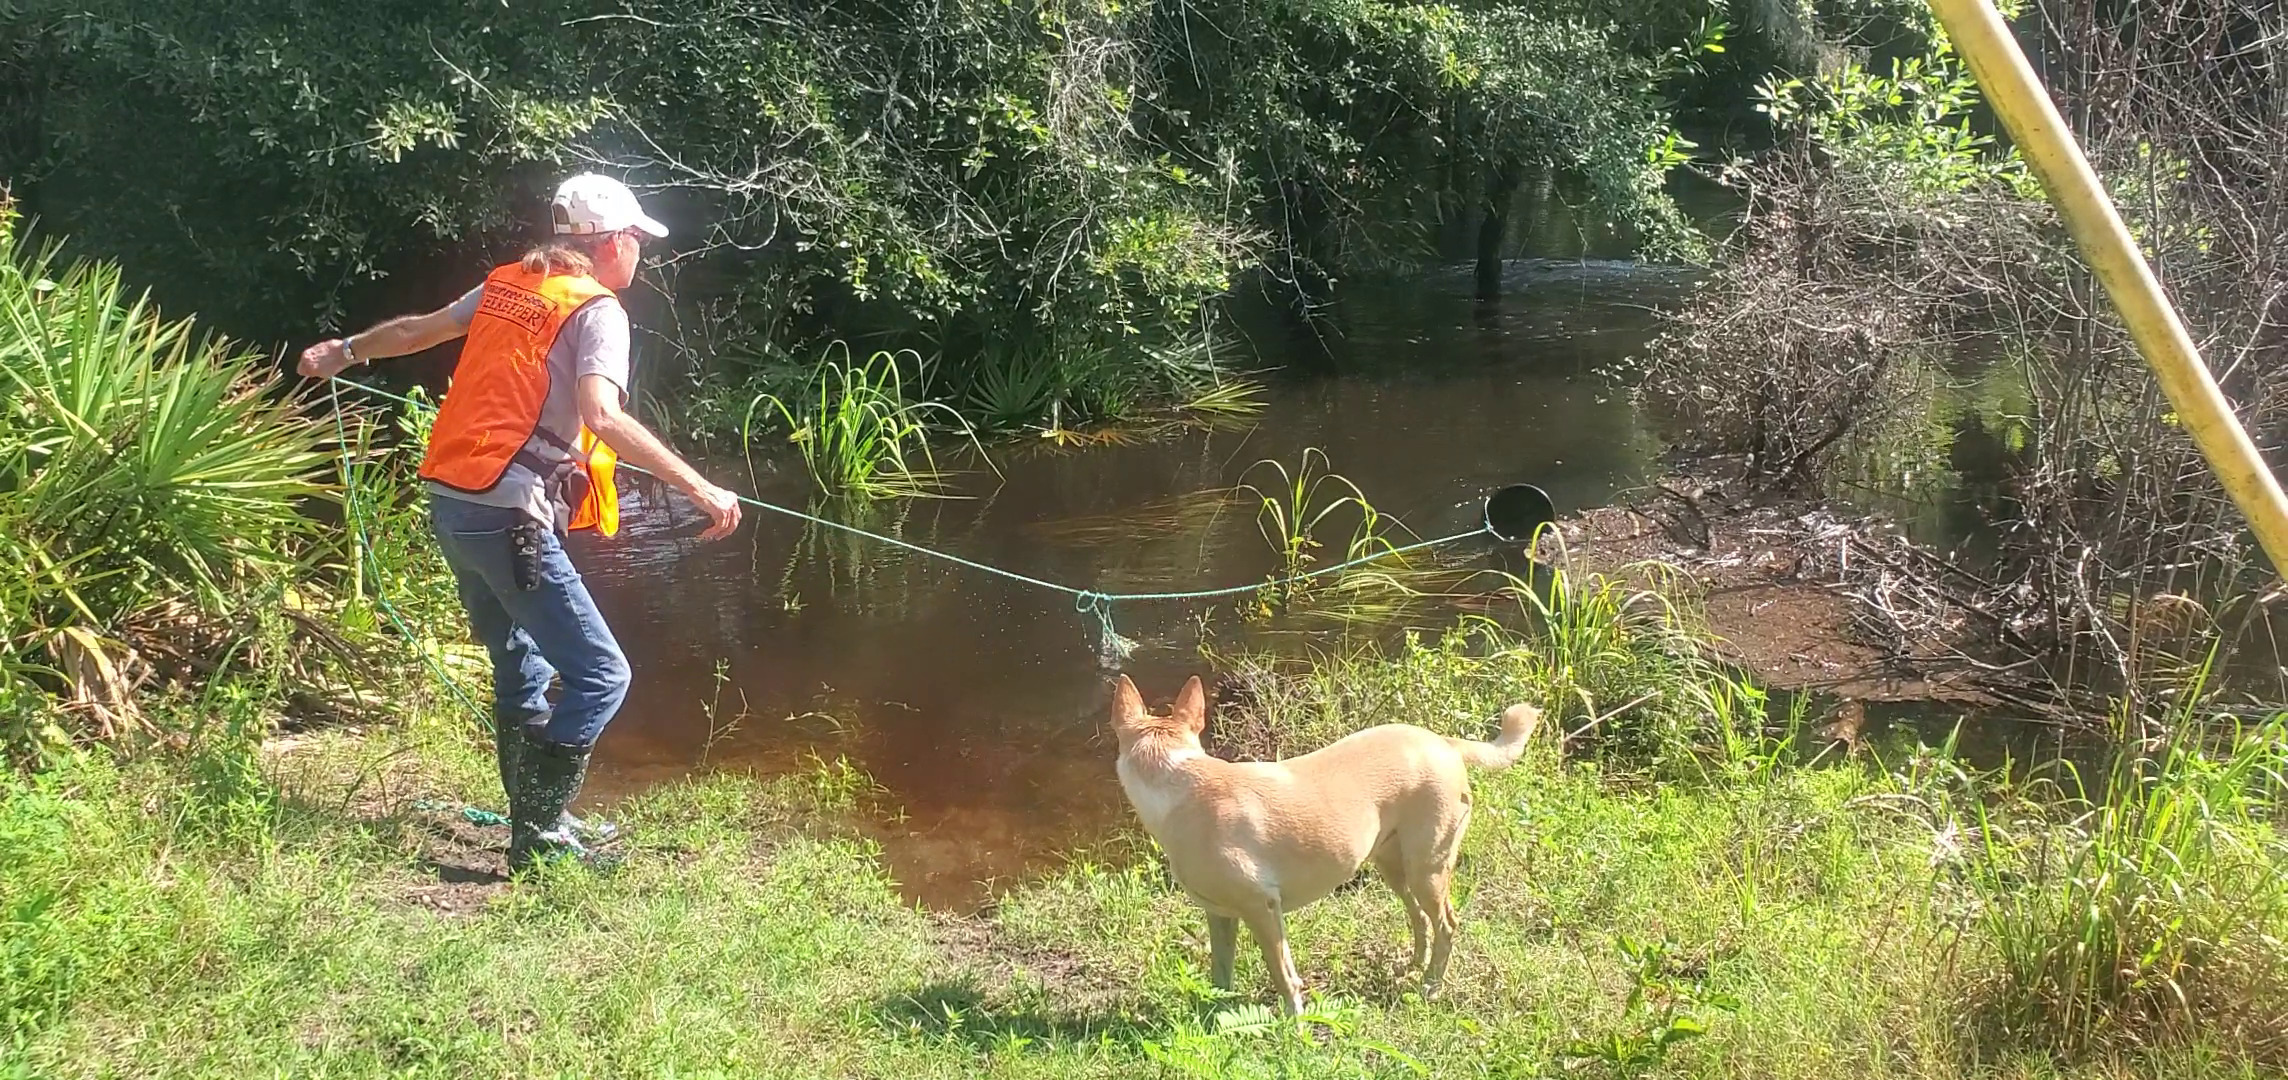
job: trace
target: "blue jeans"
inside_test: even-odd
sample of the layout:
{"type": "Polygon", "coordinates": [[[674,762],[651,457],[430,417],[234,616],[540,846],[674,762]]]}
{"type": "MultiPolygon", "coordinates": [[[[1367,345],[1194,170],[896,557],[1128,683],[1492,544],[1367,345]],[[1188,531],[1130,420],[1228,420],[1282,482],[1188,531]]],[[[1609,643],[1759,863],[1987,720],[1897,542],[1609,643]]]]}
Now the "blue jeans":
{"type": "Polygon", "coordinates": [[[459,597],[468,614],[476,639],[489,650],[493,667],[495,720],[502,728],[545,721],[544,737],[554,743],[583,748],[593,744],[624,701],[631,679],[628,662],[552,528],[536,527],[539,551],[533,589],[518,588],[510,529],[531,520],[521,509],[488,506],[432,494],[430,503],[433,529],[444,558],[455,574],[459,597]],[[546,691],[559,674],[564,685],[560,700],[551,711],[546,691]]]}

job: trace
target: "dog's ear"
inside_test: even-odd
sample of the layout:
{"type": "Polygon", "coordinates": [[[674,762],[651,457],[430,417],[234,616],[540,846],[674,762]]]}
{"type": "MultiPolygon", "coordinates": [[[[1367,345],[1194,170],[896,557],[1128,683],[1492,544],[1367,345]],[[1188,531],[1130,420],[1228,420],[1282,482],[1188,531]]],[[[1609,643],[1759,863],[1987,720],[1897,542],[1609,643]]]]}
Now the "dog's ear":
{"type": "Polygon", "coordinates": [[[1183,727],[1196,734],[1204,730],[1206,719],[1206,705],[1203,685],[1198,675],[1193,675],[1186,681],[1174,705],[1172,715],[1183,727]]]}
{"type": "Polygon", "coordinates": [[[1149,713],[1138,689],[1126,674],[1117,676],[1113,708],[1113,720],[1115,724],[1131,723],[1149,713]]]}

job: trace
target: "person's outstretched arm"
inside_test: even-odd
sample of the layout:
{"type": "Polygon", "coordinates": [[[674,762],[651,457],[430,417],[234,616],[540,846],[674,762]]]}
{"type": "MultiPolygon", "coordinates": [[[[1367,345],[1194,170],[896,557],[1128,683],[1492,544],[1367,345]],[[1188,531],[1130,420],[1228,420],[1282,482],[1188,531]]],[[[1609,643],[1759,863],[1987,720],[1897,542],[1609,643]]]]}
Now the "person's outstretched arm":
{"type": "Polygon", "coordinates": [[[372,360],[413,354],[466,335],[468,322],[459,315],[460,303],[431,312],[394,318],[345,338],[335,338],[312,345],[301,354],[298,370],[306,378],[328,378],[351,366],[372,360]]]}
{"type": "Polygon", "coordinates": [[[587,374],[579,379],[577,398],[582,424],[626,461],[648,471],[683,492],[711,516],[713,523],[699,538],[710,541],[731,534],[741,521],[741,507],[735,495],[709,482],[623,408],[621,388],[605,375],[587,374]]]}

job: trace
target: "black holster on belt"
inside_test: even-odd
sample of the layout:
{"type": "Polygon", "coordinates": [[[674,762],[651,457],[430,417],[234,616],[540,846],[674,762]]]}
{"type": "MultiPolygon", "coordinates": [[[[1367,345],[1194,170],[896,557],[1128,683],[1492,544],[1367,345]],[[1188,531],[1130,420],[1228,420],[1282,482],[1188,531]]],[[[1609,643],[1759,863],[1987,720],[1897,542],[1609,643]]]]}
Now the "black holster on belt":
{"type": "Polygon", "coordinates": [[[539,558],[542,523],[525,518],[508,530],[513,584],[520,592],[536,591],[539,585],[539,558]]]}
{"type": "Polygon", "coordinates": [[[566,448],[568,456],[557,462],[547,462],[528,448],[519,450],[512,460],[538,475],[555,513],[555,528],[560,535],[565,532],[571,515],[588,497],[591,480],[576,451],[566,448]]]}

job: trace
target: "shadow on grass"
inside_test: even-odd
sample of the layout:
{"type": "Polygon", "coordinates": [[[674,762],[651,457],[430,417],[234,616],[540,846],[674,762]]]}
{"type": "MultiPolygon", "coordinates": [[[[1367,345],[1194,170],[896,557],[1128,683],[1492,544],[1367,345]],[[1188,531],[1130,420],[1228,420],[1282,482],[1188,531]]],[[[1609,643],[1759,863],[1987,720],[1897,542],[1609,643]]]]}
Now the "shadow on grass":
{"type": "Polygon", "coordinates": [[[425,867],[433,872],[441,883],[465,885],[491,885],[506,884],[510,879],[498,870],[482,866],[465,866],[430,860],[425,867]]]}
{"type": "MultiPolygon", "coordinates": [[[[1109,1006],[1093,1011],[1060,1012],[1043,999],[1047,994],[1036,990],[994,996],[975,978],[956,978],[931,982],[913,990],[880,1000],[870,1012],[892,1036],[932,1042],[953,1042],[981,1052],[1031,1046],[1040,1049],[1111,1043],[1133,1047],[1166,1031],[1166,1017],[1153,1005],[1132,1010],[1109,1006]]],[[[1204,1020],[1209,1010],[1203,1005],[1201,1016],[1204,1020]]]]}
{"type": "Polygon", "coordinates": [[[275,796],[274,838],[284,846],[314,849],[347,849],[378,863],[403,863],[443,886],[495,886],[507,883],[504,860],[509,831],[499,823],[485,824],[464,817],[458,804],[376,797],[326,798],[312,796],[308,791],[288,789],[275,796]]]}

